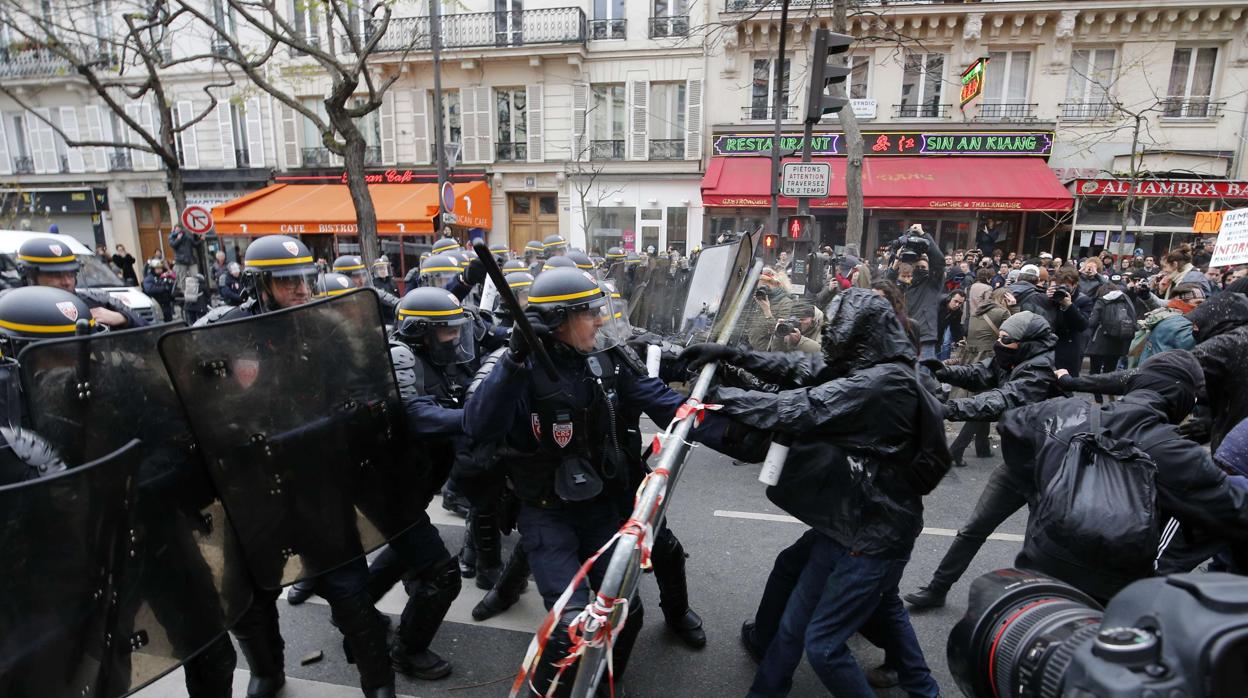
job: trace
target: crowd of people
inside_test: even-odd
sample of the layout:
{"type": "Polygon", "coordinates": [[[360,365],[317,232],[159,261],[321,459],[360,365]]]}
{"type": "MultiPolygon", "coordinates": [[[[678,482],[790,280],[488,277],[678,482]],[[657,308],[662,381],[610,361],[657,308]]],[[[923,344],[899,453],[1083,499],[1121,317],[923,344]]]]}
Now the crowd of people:
{"type": "MultiPolygon", "coordinates": [[[[946,254],[919,225],[869,261],[824,250],[809,260],[798,293],[787,253],[765,268],[730,343],[689,342],[678,300],[697,264],[611,248],[598,260],[554,234],[519,251],[490,247],[508,288],[493,289],[484,263],[451,239],[438,240],[398,297],[388,264],[345,255],[322,267],[299,239],[274,235],[253,240],[240,267],[218,257],[212,271],[222,303],[182,318],[200,327],[294,308],[363,288],[375,293],[388,329],[389,353],[378,366],[397,381],[413,458],[429,473],[427,505],[440,488],[445,507],[467,518],[465,539],[449,547],[423,511],[370,562],[360,558],[299,582],[287,594],[291,604],[322,595],[369,697],[394,696],[394,671],[423,680],[443,679],[453,667],[433,649],[443,619],[467,578],[488,592],[472,614],[478,621],[508,611],[532,578],[550,616],[541,656],[524,668],[522,688],[537,695],[566,695],[586,642],[594,641],[590,604],[627,604],[629,621],[611,640],[611,685],[618,690],[645,613],[640,598],[602,599],[605,557],[582,577],[581,566],[629,520],[634,493],[651,468],[643,451],[642,415],[661,427],[681,413],[686,398],[674,390],[708,362],[722,368],[691,438],[742,462],[761,462],[774,437],[791,442],[782,476],[766,497],[810,527],[776,559],[754,616],[741,627],[744,649],[759,664],[749,696],[787,696],[803,655],[834,695],[870,696],[879,687],[899,686],[912,696],[940,695],[905,608],[940,606],[990,533],[1024,505],[1032,512],[1018,566],[1060,578],[1103,602],[1134,580],[1204,565],[1243,573],[1248,562],[1248,285],[1240,268],[1214,282],[1193,249],[1175,248],[1149,273],[1146,256],[1127,274],[1095,257],[1070,266],[1046,256],[1022,261],[979,250],[946,254]],[[923,501],[974,442],[977,457],[992,456],[995,421],[1002,458],[930,582],[902,599],[901,580],[923,524],[923,501]],[[1126,487],[1097,500],[1097,511],[1070,510],[1069,487],[1094,466],[1122,468],[1126,487]],[[391,643],[375,603],[399,581],[409,595],[391,643]],[[884,664],[864,670],[847,647],[855,633],[885,650],[884,664]],[[664,354],[657,375],[643,362],[651,345],[689,344],[664,354]],[[518,329],[513,305],[496,301],[491,290],[513,295],[530,329],[518,329]],[[520,542],[505,560],[501,538],[513,530],[520,542]],[[962,425],[950,444],[945,422],[962,425]]],[[[36,237],[18,253],[28,287],[0,294],[0,331],[7,350],[49,337],[79,334],[97,322],[120,330],[143,321],[73,285],[77,261],[36,237]],[[65,326],[68,303],[87,324],[65,326]]],[[[255,586],[251,605],[231,629],[250,667],[249,698],[274,697],[286,681],[276,589],[255,586]]],[[[702,621],[691,605],[684,546],[666,525],[660,525],[649,550],[666,628],[691,648],[707,644],[702,621]]],[[[219,639],[187,662],[187,689],[191,696],[227,696],[236,659],[230,641],[219,639]]],[[[201,276],[179,251],[196,240],[170,237],[176,264],[149,264],[145,274],[173,286],[201,276]]],[[[15,482],[63,471],[11,448],[0,462],[0,474],[15,482]]],[[[136,262],[119,247],[113,261],[122,270],[136,262]]]]}

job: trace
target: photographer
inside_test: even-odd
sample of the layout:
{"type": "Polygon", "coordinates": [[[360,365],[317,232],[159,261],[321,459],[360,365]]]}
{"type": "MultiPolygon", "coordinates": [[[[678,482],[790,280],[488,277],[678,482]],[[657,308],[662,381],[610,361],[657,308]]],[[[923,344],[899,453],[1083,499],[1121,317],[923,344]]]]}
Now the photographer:
{"type": "Polygon", "coordinates": [[[808,337],[804,336],[800,330],[800,324],[798,318],[794,317],[781,322],[776,326],[775,333],[776,341],[772,347],[774,351],[797,352],[809,354],[818,354],[822,351],[819,343],[808,337]]]}
{"type": "Polygon", "coordinates": [[[892,256],[888,279],[894,281],[901,287],[906,300],[909,315],[919,333],[921,358],[936,358],[938,337],[937,316],[943,292],[945,269],[945,257],[931,236],[924,231],[921,225],[915,223],[902,238],[895,242],[891,248],[892,256]]]}
{"type": "Polygon", "coordinates": [[[778,319],[787,317],[793,314],[793,301],[786,288],[784,280],[774,269],[768,267],[763,269],[754,297],[753,315],[747,326],[746,339],[751,347],[765,351],[770,345],[778,319]]]}

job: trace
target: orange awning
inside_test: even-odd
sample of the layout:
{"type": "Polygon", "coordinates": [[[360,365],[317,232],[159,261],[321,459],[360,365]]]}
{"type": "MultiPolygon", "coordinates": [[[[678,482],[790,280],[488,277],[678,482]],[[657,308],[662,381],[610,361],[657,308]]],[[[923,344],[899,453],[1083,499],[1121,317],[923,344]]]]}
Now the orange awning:
{"type": "MultiPolygon", "coordinates": [[[[313,234],[356,234],[358,229],[355,211],[346,184],[295,185],[278,183],[211,209],[218,235],[313,234]]],[[[377,215],[379,234],[434,234],[432,218],[438,211],[438,188],[435,183],[371,184],[369,188],[377,215]]],[[[483,182],[454,183],[455,211],[459,227],[490,229],[492,224],[489,187],[483,182]]]]}

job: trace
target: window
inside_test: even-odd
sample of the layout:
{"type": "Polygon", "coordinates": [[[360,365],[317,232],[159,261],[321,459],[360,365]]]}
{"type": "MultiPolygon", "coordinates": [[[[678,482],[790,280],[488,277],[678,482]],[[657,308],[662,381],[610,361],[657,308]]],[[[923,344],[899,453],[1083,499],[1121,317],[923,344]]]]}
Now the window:
{"type": "Polygon", "coordinates": [[[594,0],[594,19],[590,21],[591,38],[596,40],[615,39],[626,39],[625,0],[594,0]]]}
{"type": "Polygon", "coordinates": [[[689,31],[689,24],[687,0],[653,0],[650,34],[650,38],[676,36],[686,36],[689,31]]]}
{"type": "Polygon", "coordinates": [[[979,119],[1019,119],[1032,117],[1032,107],[1027,103],[1031,53],[1027,51],[1014,51],[1012,52],[990,52],[985,71],[982,99],[979,110],[979,119]]]}
{"type": "Polygon", "coordinates": [[[941,98],[942,94],[944,66],[944,54],[927,54],[906,52],[903,67],[903,82],[901,100],[896,117],[903,118],[933,118],[942,116],[941,98]]]}
{"type": "Polygon", "coordinates": [[[650,92],[649,119],[650,158],[655,159],[684,159],[684,141],[686,133],[685,111],[686,97],[686,83],[652,83],[650,92]]]}
{"type": "Polygon", "coordinates": [[[1116,60],[1116,53],[1115,49],[1097,48],[1095,49],[1077,49],[1072,52],[1071,67],[1066,92],[1066,101],[1062,106],[1062,118],[1075,120],[1082,119],[1100,119],[1107,118],[1112,110],[1109,91],[1113,81],[1113,73],[1116,60]]]}
{"type": "MultiPolygon", "coordinates": [[[[357,0],[352,2],[347,3],[347,18],[349,31],[358,38],[368,37],[368,24],[371,18],[371,0],[357,0]]],[[[349,45],[344,39],[344,44],[349,45]]]]}
{"type": "Polygon", "coordinates": [[[590,117],[591,141],[590,159],[623,159],[625,138],[625,85],[593,85],[592,90],[592,100],[590,117]]]}
{"type": "Polygon", "coordinates": [[[1163,104],[1165,117],[1205,118],[1216,115],[1216,107],[1210,102],[1218,51],[1216,47],[1176,47],[1173,57],[1167,98],[1163,104]]]}
{"type": "MultiPolygon", "coordinates": [[[[381,138],[379,109],[375,109],[364,116],[355,119],[357,127],[361,132],[366,143],[365,154],[365,164],[370,165],[379,164],[381,160],[381,138]]],[[[352,99],[352,107],[357,108],[364,106],[367,102],[367,98],[357,97],[352,99]]]]}
{"type": "MultiPolygon", "coordinates": [[[[771,110],[775,95],[773,59],[767,58],[753,60],[751,102],[749,108],[749,118],[759,120],[774,118],[771,110]]],[[[790,74],[790,59],[784,59],[782,66],[782,81],[780,98],[783,117],[788,117],[788,94],[790,74]]]]}
{"type": "Polygon", "coordinates": [[[618,245],[630,250],[636,249],[635,227],[636,209],[631,207],[591,207],[587,209],[589,233],[589,249],[603,251],[618,245]]]}
{"type": "Polygon", "coordinates": [[[497,119],[496,143],[497,147],[497,160],[527,160],[526,92],[525,88],[496,89],[497,119]]]}
{"type": "Polygon", "coordinates": [[[849,58],[851,73],[849,80],[850,84],[850,91],[849,98],[854,99],[866,99],[868,95],[868,84],[870,69],[870,55],[854,55],[849,58]]]}
{"type": "Polygon", "coordinates": [[[231,126],[237,168],[249,167],[248,150],[248,138],[245,108],[241,105],[232,103],[230,106],[231,126]]]}
{"type": "Polygon", "coordinates": [[[668,248],[676,248],[684,255],[688,254],[688,248],[686,239],[688,224],[688,209],[684,207],[668,207],[666,221],[667,225],[666,238],[668,248]]]}
{"type": "Polygon", "coordinates": [[[446,90],[442,97],[444,113],[443,122],[447,143],[462,143],[462,120],[460,96],[460,90],[446,90]]]}
{"type": "Polygon", "coordinates": [[[317,27],[317,10],[318,4],[309,0],[292,0],[292,23],[297,35],[303,38],[314,47],[318,44],[319,39],[317,27]]]}

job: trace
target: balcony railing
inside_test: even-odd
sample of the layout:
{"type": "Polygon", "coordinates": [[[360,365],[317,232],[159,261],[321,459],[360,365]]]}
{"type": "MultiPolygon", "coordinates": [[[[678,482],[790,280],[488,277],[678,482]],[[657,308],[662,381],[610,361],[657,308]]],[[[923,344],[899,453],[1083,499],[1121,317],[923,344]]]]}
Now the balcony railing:
{"type": "Polygon", "coordinates": [[[503,161],[522,161],[527,160],[527,143],[505,142],[501,142],[496,144],[496,160],[503,161]]]}
{"type": "MultiPolygon", "coordinates": [[[[761,10],[774,10],[779,11],[782,5],[781,0],[725,0],[725,12],[749,12],[761,10]]],[[[865,6],[880,6],[922,4],[936,4],[954,2],[958,0],[853,0],[852,4],[860,7],[865,6]]],[[[815,7],[829,7],[835,4],[835,0],[790,0],[790,8],[815,7]]]]}
{"type": "Polygon", "coordinates": [[[619,140],[592,140],[590,146],[590,160],[622,160],[625,156],[625,141],[621,139],[619,140]]]}
{"type": "Polygon", "coordinates": [[[366,165],[375,166],[383,164],[382,161],[382,154],[380,146],[366,146],[364,158],[366,165]]]}
{"type": "Polygon", "coordinates": [[[1059,104],[1059,119],[1066,121],[1097,121],[1109,119],[1115,113],[1115,106],[1108,102],[1072,102],[1059,104]]]}
{"type": "Polygon", "coordinates": [[[13,50],[6,48],[0,48],[0,77],[7,77],[11,78],[48,76],[69,73],[72,69],[70,63],[57,55],[49,49],[41,48],[37,49],[13,50]]]}
{"type": "Polygon", "coordinates": [[[627,24],[625,19],[597,19],[588,21],[590,40],[606,40],[627,39],[627,24]]]}
{"type": "Polygon", "coordinates": [[[893,107],[893,118],[948,118],[951,106],[948,104],[895,104],[893,107]]]}
{"type": "MultiPolygon", "coordinates": [[[[770,120],[774,119],[774,114],[771,105],[764,106],[758,105],[743,107],[742,114],[743,120],[770,120]]],[[[794,119],[795,105],[787,105],[782,107],[782,120],[794,119]]]]}
{"type": "Polygon", "coordinates": [[[1211,119],[1219,117],[1226,102],[1211,101],[1210,98],[1193,98],[1171,97],[1161,101],[1162,118],[1201,119],[1211,119]]]}
{"type": "Polygon", "coordinates": [[[332,163],[332,154],[326,147],[305,147],[301,149],[302,163],[304,167],[329,167],[332,163]]]}
{"type": "Polygon", "coordinates": [[[13,159],[14,174],[34,174],[34,161],[32,156],[15,156],[13,159]]]}
{"type": "Polygon", "coordinates": [[[685,16],[657,17],[651,17],[649,24],[649,38],[683,37],[688,35],[690,26],[689,17],[685,16]]]}
{"type": "Polygon", "coordinates": [[[237,54],[228,42],[219,39],[211,41],[211,55],[222,58],[236,58],[237,54]]]}
{"type": "MultiPolygon", "coordinates": [[[[450,49],[483,47],[516,47],[545,44],[583,44],[588,36],[584,10],[574,7],[524,10],[516,12],[493,12],[446,15],[441,18],[440,42],[443,48],[450,49]]],[[[378,51],[428,50],[430,46],[429,17],[411,17],[391,20],[385,36],[378,43],[378,51]]],[[[366,28],[371,32],[379,26],[376,21],[370,21],[366,28]]]]}
{"type": "Polygon", "coordinates": [[[976,118],[980,120],[1016,120],[1020,121],[1035,120],[1035,110],[1038,104],[1010,103],[998,103],[994,104],[981,104],[976,118]]]}
{"type": "Polygon", "coordinates": [[[651,139],[649,142],[649,156],[651,160],[682,160],[685,156],[685,144],[684,139],[651,139]]]}
{"type": "Polygon", "coordinates": [[[131,155],[130,151],[118,150],[110,153],[108,157],[109,161],[109,167],[111,171],[131,171],[133,167],[131,155]]]}

